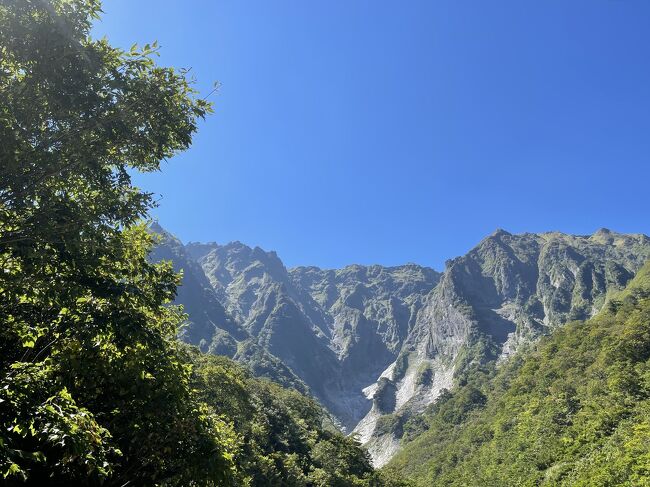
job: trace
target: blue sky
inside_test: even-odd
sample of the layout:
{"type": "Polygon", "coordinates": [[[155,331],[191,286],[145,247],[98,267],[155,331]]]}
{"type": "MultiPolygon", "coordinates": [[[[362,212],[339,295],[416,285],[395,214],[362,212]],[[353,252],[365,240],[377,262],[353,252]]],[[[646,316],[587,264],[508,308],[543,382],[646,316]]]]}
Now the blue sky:
{"type": "Polygon", "coordinates": [[[202,124],[191,150],[172,159],[160,173],[135,177],[139,185],[162,196],[155,214],[160,223],[184,241],[239,241],[277,251],[288,266],[307,264],[336,267],[351,263],[394,265],[411,261],[442,269],[446,259],[463,254],[497,227],[513,232],[557,230],[586,235],[604,226],[621,232],[650,233],[650,6],[649,0],[424,0],[420,1],[302,0],[216,1],[106,0],[103,20],[95,26],[95,35],[107,35],[115,46],[160,41],[162,64],[191,68],[202,92],[208,93],[214,80],[223,85],[213,98],[216,113],[202,124]]]}

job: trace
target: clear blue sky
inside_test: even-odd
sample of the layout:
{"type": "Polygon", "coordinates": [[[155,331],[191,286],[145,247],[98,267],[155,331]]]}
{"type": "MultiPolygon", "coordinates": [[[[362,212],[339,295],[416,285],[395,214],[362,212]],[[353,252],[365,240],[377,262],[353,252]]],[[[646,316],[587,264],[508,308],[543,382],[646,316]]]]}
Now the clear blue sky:
{"type": "Polygon", "coordinates": [[[216,112],[202,125],[191,149],[167,163],[162,173],[135,178],[140,186],[163,196],[156,214],[161,224],[185,241],[239,241],[277,251],[287,265],[311,264],[329,268],[352,263],[398,264],[410,261],[442,268],[445,260],[464,253],[497,227],[513,232],[557,230],[584,235],[604,226],[622,232],[650,232],[650,0],[430,0],[414,1],[300,0],[216,1],[106,0],[104,17],[94,31],[121,46],[158,40],[162,47],[161,63],[191,68],[206,94],[216,79],[223,84],[214,100],[216,112]]]}

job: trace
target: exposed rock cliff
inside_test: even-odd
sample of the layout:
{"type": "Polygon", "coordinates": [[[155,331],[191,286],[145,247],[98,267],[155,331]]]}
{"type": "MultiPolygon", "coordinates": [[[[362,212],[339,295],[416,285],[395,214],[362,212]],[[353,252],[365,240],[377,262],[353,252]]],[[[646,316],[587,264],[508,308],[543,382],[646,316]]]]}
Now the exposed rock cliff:
{"type": "MultiPolygon", "coordinates": [[[[394,440],[401,435],[401,427],[409,416],[433,401],[472,365],[489,360],[504,359],[521,345],[529,342],[570,320],[589,318],[601,308],[609,292],[621,289],[650,256],[650,239],[642,235],[622,235],[603,229],[590,236],[571,236],[559,233],[512,235],[500,229],[485,239],[465,256],[448,261],[446,270],[438,286],[428,295],[404,344],[397,361],[384,371],[380,380],[389,380],[394,387],[381,389],[395,396],[393,417],[383,417],[375,396],[373,408],[356,428],[368,446],[377,464],[383,464],[400,445],[394,440]]],[[[380,400],[386,402],[386,392],[382,392],[380,400]]]]}
{"type": "Polygon", "coordinates": [[[154,257],[172,259],[185,273],[177,301],[185,305],[191,321],[182,338],[212,352],[228,355],[255,368],[260,374],[289,383],[306,384],[347,431],[356,431],[369,448],[377,465],[384,464],[399,447],[403,424],[412,415],[433,402],[443,390],[451,388],[471,366],[490,360],[505,360],[514,350],[570,320],[590,317],[602,307],[609,292],[621,289],[650,256],[650,239],[642,235],[622,235],[603,229],[590,236],[573,236],[557,233],[512,235],[499,229],[464,256],[448,261],[444,274],[413,264],[395,267],[353,265],[334,271],[305,266],[287,270],[276,254],[235,242],[226,245],[193,243],[185,246],[166,233],[154,257]]]}

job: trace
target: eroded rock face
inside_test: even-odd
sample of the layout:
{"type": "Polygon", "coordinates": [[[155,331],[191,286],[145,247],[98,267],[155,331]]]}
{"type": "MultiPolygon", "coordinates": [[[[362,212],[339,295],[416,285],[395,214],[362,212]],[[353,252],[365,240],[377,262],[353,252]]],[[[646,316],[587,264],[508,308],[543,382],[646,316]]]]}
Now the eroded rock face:
{"type": "Polygon", "coordinates": [[[504,360],[519,347],[571,320],[588,318],[601,309],[609,292],[621,289],[650,256],[650,239],[642,235],[624,235],[602,230],[591,236],[572,236],[556,233],[512,235],[503,231],[495,232],[464,256],[449,261],[441,281],[426,299],[396,361],[382,374],[394,383],[396,407],[390,422],[374,407],[358,425],[356,431],[361,434],[378,465],[384,464],[395,450],[395,438],[401,436],[401,428],[410,415],[421,410],[436,399],[442,390],[453,386],[454,380],[474,365],[491,360],[504,360]]]}
{"type": "MultiPolygon", "coordinates": [[[[177,239],[157,224],[153,224],[150,229],[156,233],[159,240],[151,255],[154,261],[167,260],[172,261],[176,272],[183,272],[183,285],[178,288],[177,302],[182,303],[189,318],[188,323],[181,335],[184,340],[197,345],[204,351],[216,352],[215,348],[220,347],[220,341],[222,337],[227,341],[240,341],[246,339],[248,334],[230,315],[217,297],[211,284],[200,266],[188,253],[184,245],[177,239]]],[[[219,353],[232,356],[228,353],[219,353]]],[[[225,351],[227,347],[219,350],[225,351]]]]}
{"type": "Polygon", "coordinates": [[[590,236],[573,236],[557,233],[512,235],[499,229],[464,256],[448,261],[444,274],[415,264],[393,267],[352,265],[341,269],[325,270],[315,267],[286,268],[276,254],[236,242],[228,244],[181,244],[170,236],[159,246],[155,258],[169,258],[186,271],[178,300],[186,306],[191,322],[183,338],[209,351],[229,355],[276,380],[305,385],[323,403],[347,431],[354,430],[367,445],[378,465],[385,463],[398,448],[403,426],[408,417],[429,405],[470,367],[491,360],[504,360],[518,348],[570,320],[588,318],[602,307],[610,291],[621,289],[650,256],[650,239],[642,235],[622,235],[603,229],[590,236]]]}
{"type": "Polygon", "coordinates": [[[425,297],[438,282],[439,274],[431,269],[414,265],[387,268],[380,266],[351,266],[338,270],[324,270],[314,267],[303,267],[287,270],[275,253],[234,242],[226,245],[208,244],[188,244],[187,251],[200,266],[227,312],[266,350],[279,359],[309,386],[311,390],[349,432],[370,409],[372,402],[362,393],[396,357],[425,297]]]}
{"type": "Polygon", "coordinates": [[[289,367],[263,347],[259,345],[256,338],[252,335],[225,309],[223,298],[208,279],[203,269],[186,247],[177,239],[157,224],[152,224],[151,231],[157,234],[158,242],[151,255],[152,260],[172,260],[175,271],[183,273],[182,284],[178,289],[177,303],[182,304],[188,316],[187,325],[181,330],[180,338],[189,343],[197,345],[202,351],[227,356],[249,366],[256,376],[267,378],[304,392],[309,392],[308,388],[303,382],[289,367]]]}

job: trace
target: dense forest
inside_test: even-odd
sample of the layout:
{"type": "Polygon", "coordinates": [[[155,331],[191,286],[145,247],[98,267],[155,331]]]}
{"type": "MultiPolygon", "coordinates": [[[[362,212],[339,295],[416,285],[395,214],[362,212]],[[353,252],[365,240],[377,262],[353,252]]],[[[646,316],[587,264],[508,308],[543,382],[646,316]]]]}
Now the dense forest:
{"type": "Polygon", "coordinates": [[[373,471],[367,452],[359,447],[355,440],[340,433],[325,414],[321,406],[308,397],[292,389],[285,388],[272,382],[251,377],[250,373],[227,358],[200,353],[197,349],[188,347],[186,351],[189,361],[193,366],[192,383],[201,401],[226,420],[233,433],[233,468],[238,485],[353,486],[400,486],[402,482],[390,481],[386,475],[381,476],[373,471]]]}
{"type": "Polygon", "coordinates": [[[569,486],[650,485],[650,263],[647,263],[621,294],[611,297],[605,309],[592,319],[568,324],[529,349],[521,352],[501,367],[490,365],[476,367],[462,378],[458,387],[442,396],[424,415],[412,418],[405,428],[405,448],[387,465],[387,470],[415,479],[416,485],[464,486],[565,485],[569,486]]]}
{"type": "Polygon", "coordinates": [[[319,405],[303,395],[253,378],[227,359],[204,356],[176,340],[185,316],[180,308],[171,305],[179,279],[169,262],[153,263],[148,255],[154,240],[144,224],[154,199],[132,185],[130,171],[158,171],[162,161],[189,147],[199,120],[211,112],[211,105],[193,87],[185,71],[156,65],[157,43],[125,51],[89,37],[91,22],[101,14],[98,0],[9,1],[0,3],[0,257],[3,271],[0,278],[0,472],[5,484],[56,485],[388,485],[372,469],[367,454],[356,442],[333,429],[319,405]]]}

